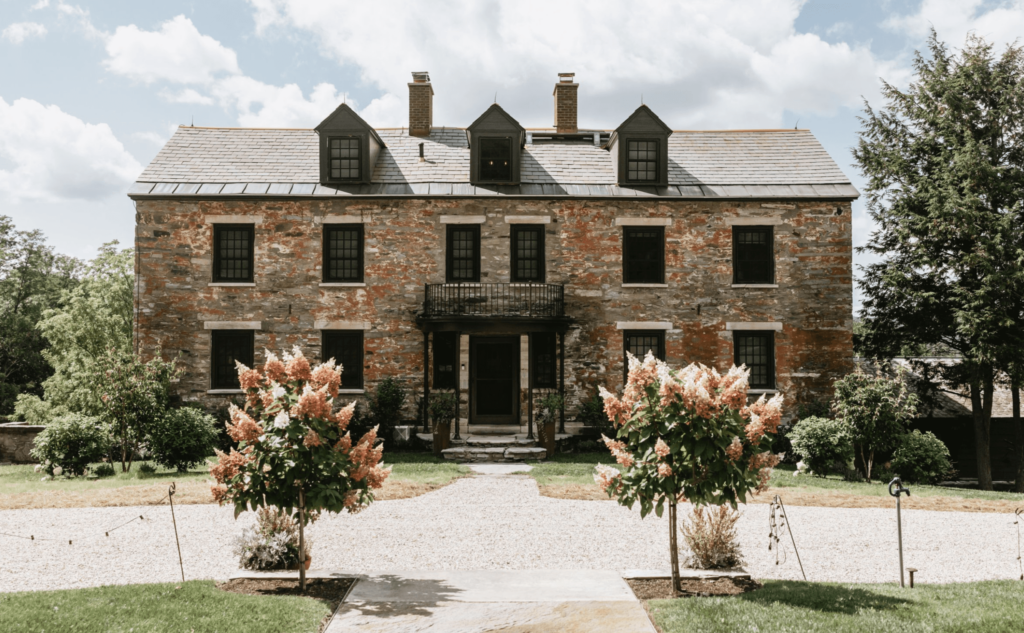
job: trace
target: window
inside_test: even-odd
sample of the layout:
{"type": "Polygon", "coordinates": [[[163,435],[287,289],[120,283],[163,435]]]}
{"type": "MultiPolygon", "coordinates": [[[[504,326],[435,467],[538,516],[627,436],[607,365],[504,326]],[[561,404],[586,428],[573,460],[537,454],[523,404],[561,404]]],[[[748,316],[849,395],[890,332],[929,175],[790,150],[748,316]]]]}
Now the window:
{"type": "Polygon", "coordinates": [[[480,244],[480,225],[448,225],[447,232],[447,272],[446,276],[449,283],[456,282],[479,282],[480,270],[479,248],[480,244]]]}
{"type": "Polygon", "coordinates": [[[329,141],[329,172],[331,180],[360,180],[361,173],[360,166],[360,139],[356,137],[331,137],[329,141]]]}
{"type": "Polygon", "coordinates": [[[214,226],[213,282],[253,282],[254,225],[218,224],[214,226]]]}
{"type": "Polygon", "coordinates": [[[622,372],[624,379],[629,376],[629,357],[626,353],[632,354],[642,361],[649,351],[659,360],[665,360],[665,332],[661,330],[626,330],[621,334],[625,349],[622,355],[622,372]]]}
{"type": "Polygon", "coordinates": [[[437,389],[456,389],[456,365],[459,361],[458,354],[458,334],[454,332],[434,332],[433,337],[433,358],[434,366],[433,387],[437,389]]]}
{"type": "Polygon", "coordinates": [[[254,366],[254,332],[250,330],[213,330],[211,344],[211,389],[241,389],[236,368],[236,361],[250,367],[254,366]]]}
{"type": "Polygon", "coordinates": [[[480,152],[479,177],[481,182],[513,182],[512,172],[511,139],[507,138],[481,138],[480,143],[480,152]]]}
{"type": "Polygon", "coordinates": [[[664,227],[626,226],[623,230],[623,283],[664,283],[664,227]]]}
{"type": "Polygon", "coordinates": [[[323,330],[322,335],[322,359],[326,361],[332,358],[342,366],[341,387],[345,389],[363,389],[364,342],[363,331],[359,330],[323,330]]]}
{"type": "Polygon", "coordinates": [[[358,283],[363,281],[363,244],[364,240],[363,225],[327,225],[324,229],[324,273],[323,278],[325,282],[354,282],[358,283]]]}
{"type": "Polygon", "coordinates": [[[774,331],[735,331],[734,337],[735,366],[746,365],[750,372],[749,381],[750,388],[757,389],[774,389],[774,331]]]}
{"type": "Polygon", "coordinates": [[[658,182],[658,164],[659,144],[657,140],[649,140],[637,141],[629,140],[628,145],[627,164],[627,180],[634,182],[658,182]]]}
{"type": "Polygon", "coordinates": [[[516,282],[544,282],[545,276],[544,227],[537,225],[521,225],[513,224],[511,231],[511,281],[516,282]]]}
{"type": "Polygon", "coordinates": [[[532,387],[537,388],[557,388],[556,370],[557,366],[556,333],[533,333],[529,335],[530,351],[530,376],[532,387]]]}
{"type": "Polygon", "coordinates": [[[733,231],[733,259],[734,273],[733,284],[774,284],[773,228],[769,226],[734,226],[733,231]]]}

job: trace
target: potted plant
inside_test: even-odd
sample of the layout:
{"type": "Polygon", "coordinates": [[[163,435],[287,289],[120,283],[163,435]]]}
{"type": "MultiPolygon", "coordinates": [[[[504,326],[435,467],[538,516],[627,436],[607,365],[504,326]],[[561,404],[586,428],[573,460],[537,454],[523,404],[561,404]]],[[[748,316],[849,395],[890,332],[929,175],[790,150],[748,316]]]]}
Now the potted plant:
{"type": "Polygon", "coordinates": [[[564,403],[564,399],[560,394],[554,393],[548,393],[539,403],[540,409],[540,414],[537,420],[537,428],[539,440],[541,445],[546,451],[549,458],[555,453],[556,447],[556,416],[561,410],[564,403]]]}
{"type": "Polygon", "coordinates": [[[432,393],[430,397],[429,409],[432,425],[433,453],[440,456],[442,452],[450,446],[451,431],[452,422],[455,416],[456,405],[454,393],[432,393]]]}

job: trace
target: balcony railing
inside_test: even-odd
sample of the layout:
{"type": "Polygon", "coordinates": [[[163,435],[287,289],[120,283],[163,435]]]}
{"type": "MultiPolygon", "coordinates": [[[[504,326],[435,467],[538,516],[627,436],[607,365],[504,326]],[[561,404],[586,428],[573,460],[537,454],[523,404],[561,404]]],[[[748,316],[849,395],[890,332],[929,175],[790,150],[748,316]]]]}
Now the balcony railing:
{"type": "Polygon", "coordinates": [[[564,286],[554,284],[511,283],[453,283],[449,284],[425,284],[424,318],[450,317],[550,318],[565,317],[564,304],[564,286]]]}

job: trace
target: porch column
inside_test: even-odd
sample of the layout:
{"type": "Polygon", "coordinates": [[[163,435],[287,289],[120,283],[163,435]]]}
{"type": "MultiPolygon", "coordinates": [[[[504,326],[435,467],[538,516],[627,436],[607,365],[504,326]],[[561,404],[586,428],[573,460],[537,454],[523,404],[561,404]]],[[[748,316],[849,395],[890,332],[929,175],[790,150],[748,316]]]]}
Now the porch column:
{"type": "Polygon", "coordinates": [[[558,432],[565,435],[565,332],[558,332],[558,393],[562,398],[562,407],[558,414],[558,432]]]}
{"type": "Polygon", "coordinates": [[[456,404],[455,411],[455,428],[454,439],[461,439],[459,427],[460,427],[460,417],[461,385],[461,361],[462,331],[456,332],[455,391],[455,400],[456,404]]]}
{"type": "Polygon", "coordinates": [[[423,418],[423,427],[424,433],[430,432],[429,421],[429,401],[430,397],[429,376],[430,350],[429,352],[429,332],[424,331],[423,350],[423,409],[421,413],[423,418]]]}
{"type": "MultiPolygon", "coordinates": [[[[527,374],[528,396],[527,400],[528,414],[528,430],[527,439],[534,439],[534,408],[533,395],[532,372],[532,368],[529,362],[527,362],[527,374]]],[[[532,346],[532,337],[528,334],[527,336],[528,346],[532,346]]]]}

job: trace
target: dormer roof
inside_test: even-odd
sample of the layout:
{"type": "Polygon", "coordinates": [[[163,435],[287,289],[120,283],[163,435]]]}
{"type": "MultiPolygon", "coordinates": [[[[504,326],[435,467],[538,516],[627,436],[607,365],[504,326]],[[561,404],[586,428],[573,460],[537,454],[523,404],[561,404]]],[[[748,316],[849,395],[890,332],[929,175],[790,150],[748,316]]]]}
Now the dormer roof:
{"type": "Polygon", "coordinates": [[[364,120],[353,110],[346,103],[342,103],[318,125],[313,129],[319,134],[329,131],[358,131],[369,134],[381,147],[386,145],[373,127],[364,120]]]}
{"type": "Polygon", "coordinates": [[[626,130],[631,130],[653,132],[660,132],[668,135],[672,134],[672,129],[667,125],[646,105],[641,105],[613,132],[616,134],[621,133],[626,130]]]}
{"type": "Polygon", "coordinates": [[[525,144],[525,128],[499,105],[495,103],[486,110],[472,123],[466,129],[471,144],[473,134],[479,131],[491,133],[507,133],[511,136],[519,135],[520,145],[525,144]]]}

